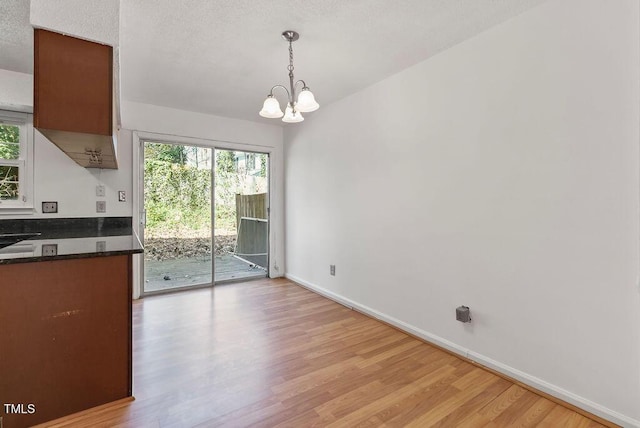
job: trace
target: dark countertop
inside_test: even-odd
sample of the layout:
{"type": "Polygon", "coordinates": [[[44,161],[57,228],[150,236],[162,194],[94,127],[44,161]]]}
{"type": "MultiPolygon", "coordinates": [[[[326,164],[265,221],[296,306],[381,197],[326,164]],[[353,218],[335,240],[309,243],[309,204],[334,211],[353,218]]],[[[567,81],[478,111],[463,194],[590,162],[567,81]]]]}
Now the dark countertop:
{"type": "Polygon", "coordinates": [[[0,249],[0,265],[6,264],[97,257],[134,254],[143,252],[143,247],[132,229],[130,217],[105,217],[101,218],[0,220],[0,234],[39,232],[39,236],[24,240],[0,249]]]}

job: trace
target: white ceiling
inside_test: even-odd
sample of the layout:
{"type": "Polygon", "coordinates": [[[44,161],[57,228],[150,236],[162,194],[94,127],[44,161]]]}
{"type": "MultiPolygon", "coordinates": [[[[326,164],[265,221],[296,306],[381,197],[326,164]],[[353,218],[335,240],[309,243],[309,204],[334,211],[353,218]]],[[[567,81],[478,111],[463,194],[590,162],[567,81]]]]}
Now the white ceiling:
{"type": "Polygon", "coordinates": [[[30,4],[29,0],[0,0],[0,68],[12,71],[26,73],[33,73],[33,30],[30,24],[30,4]]]}
{"type": "MultiPolygon", "coordinates": [[[[293,44],[296,79],[305,79],[322,107],[400,71],[545,1],[541,0],[405,0],[394,2],[387,0],[309,0],[298,2],[279,0],[196,0],[192,1],[160,0],[120,0],[120,18],[121,90],[123,99],[193,111],[276,124],[281,121],[260,118],[257,114],[268,91],[275,84],[287,85],[288,45],[279,35],[286,29],[300,32],[300,40],[293,44]]],[[[0,68],[32,73],[32,35],[29,23],[29,0],[0,0],[0,68]]]]}

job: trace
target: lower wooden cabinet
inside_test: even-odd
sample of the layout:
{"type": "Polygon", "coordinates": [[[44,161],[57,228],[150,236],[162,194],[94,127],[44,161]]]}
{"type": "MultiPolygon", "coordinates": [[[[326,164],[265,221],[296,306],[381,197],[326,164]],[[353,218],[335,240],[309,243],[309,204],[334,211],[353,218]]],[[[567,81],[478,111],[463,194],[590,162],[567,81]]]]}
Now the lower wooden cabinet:
{"type": "Polygon", "coordinates": [[[131,255],[114,256],[0,265],[0,396],[2,400],[0,411],[5,428],[27,427],[132,395],[131,286],[131,255]]]}

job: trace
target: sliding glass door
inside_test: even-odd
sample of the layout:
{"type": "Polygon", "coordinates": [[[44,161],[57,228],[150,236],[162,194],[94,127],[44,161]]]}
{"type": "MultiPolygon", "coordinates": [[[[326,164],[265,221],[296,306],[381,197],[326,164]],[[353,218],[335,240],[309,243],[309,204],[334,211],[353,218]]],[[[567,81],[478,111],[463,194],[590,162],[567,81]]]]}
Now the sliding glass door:
{"type": "Polygon", "coordinates": [[[144,179],[144,226],[141,237],[145,248],[143,267],[144,274],[142,291],[145,295],[267,276],[268,266],[269,197],[268,154],[217,149],[161,142],[145,141],[143,145],[144,179]]]}

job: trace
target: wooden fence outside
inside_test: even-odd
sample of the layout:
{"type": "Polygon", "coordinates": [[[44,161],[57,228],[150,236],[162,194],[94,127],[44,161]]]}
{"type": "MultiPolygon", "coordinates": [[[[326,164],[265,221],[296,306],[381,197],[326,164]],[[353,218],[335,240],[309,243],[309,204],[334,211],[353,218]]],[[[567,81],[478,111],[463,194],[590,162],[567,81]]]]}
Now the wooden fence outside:
{"type": "Polygon", "coordinates": [[[236,226],[238,231],[240,224],[240,217],[246,217],[262,219],[267,219],[267,193],[260,193],[262,194],[246,195],[236,194],[236,226]]]}

